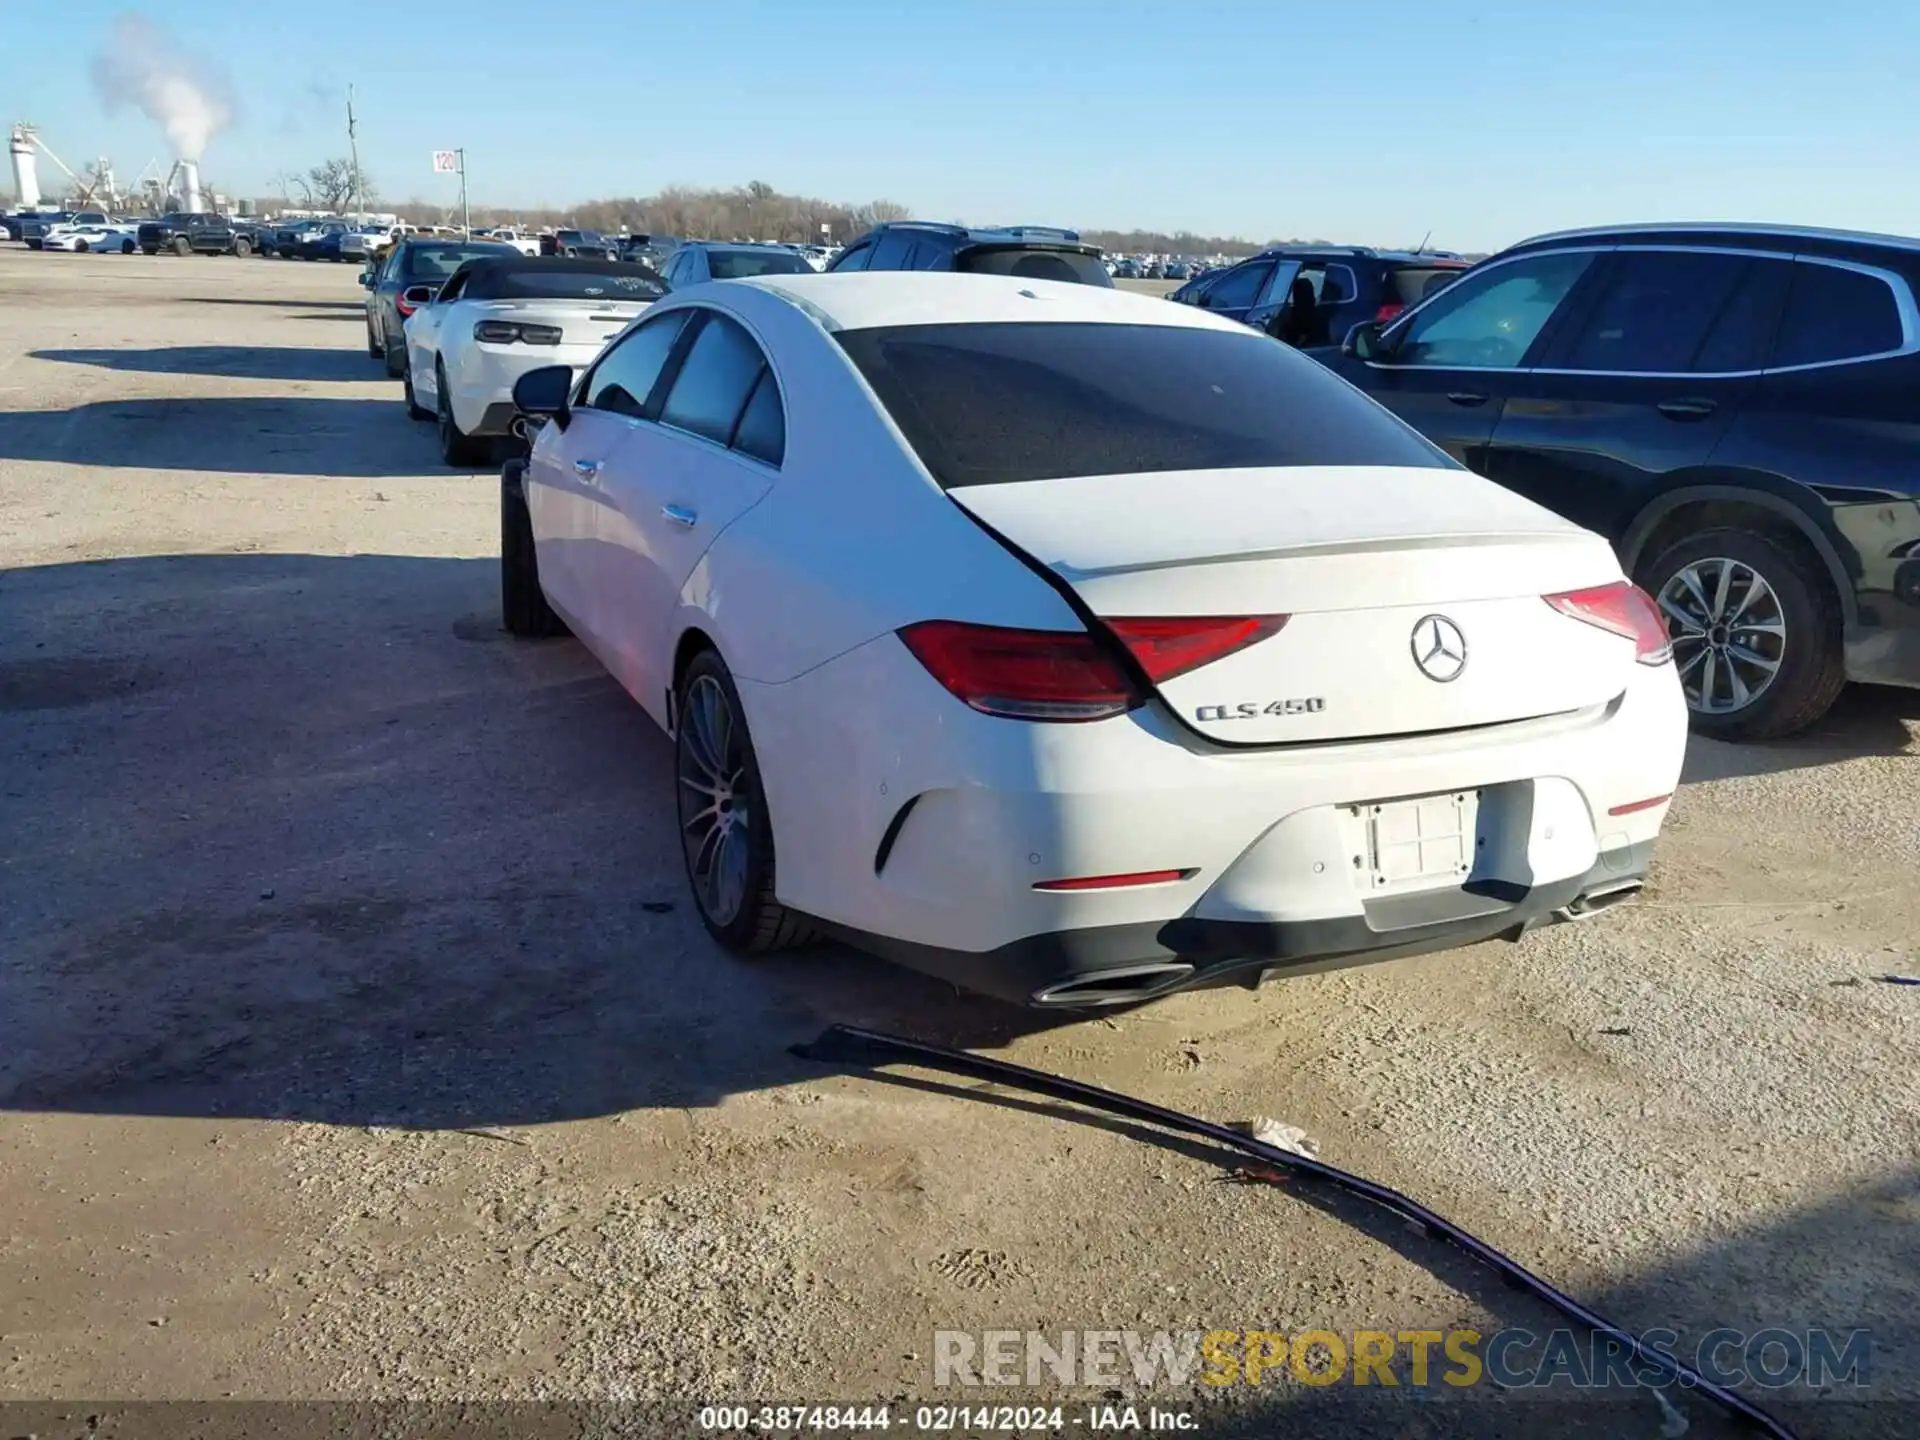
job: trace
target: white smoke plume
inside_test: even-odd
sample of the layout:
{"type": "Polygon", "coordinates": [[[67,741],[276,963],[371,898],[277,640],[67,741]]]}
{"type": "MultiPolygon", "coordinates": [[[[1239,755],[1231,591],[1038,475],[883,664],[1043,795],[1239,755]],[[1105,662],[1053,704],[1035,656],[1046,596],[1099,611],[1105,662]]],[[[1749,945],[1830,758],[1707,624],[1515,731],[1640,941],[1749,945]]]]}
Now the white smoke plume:
{"type": "Polygon", "coordinates": [[[92,80],[109,110],[132,104],[164,128],[177,159],[198,160],[210,141],[231,121],[233,110],[229,86],[207,63],[182,52],[168,36],[141,14],[130,12],[119,16],[107,41],[92,62],[92,80]]]}

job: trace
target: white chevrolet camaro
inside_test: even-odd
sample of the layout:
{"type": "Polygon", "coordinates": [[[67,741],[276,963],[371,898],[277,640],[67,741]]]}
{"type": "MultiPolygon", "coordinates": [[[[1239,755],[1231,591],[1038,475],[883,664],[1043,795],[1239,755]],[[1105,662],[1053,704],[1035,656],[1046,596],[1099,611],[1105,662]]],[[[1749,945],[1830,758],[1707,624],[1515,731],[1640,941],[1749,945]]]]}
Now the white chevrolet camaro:
{"type": "Polygon", "coordinates": [[[599,260],[527,257],[508,254],[465,261],[437,290],[419,286],[418,307],[406,318],[406,403],[412,418],[436,420],[445,463],[460,467],[485,461],[494,442],[508,436],[513,418],[512,388],[519,376],[533,369],[560,364],[582,369],[643,309],[666,292],[666,283],[648,266],[599,260]]]}
{"type": "Polygon", "coordinates": [[[1602,539],[1467,471],[1321,365],[1227,319],[1106,288],[974,275],[899,272],[780,276],[693,286],[654,305],[577,380],[564,368],[523,376],[515,400],[538,424],[529,459],[503,472],[502,606],[515,634],[574,633],[674,739],[685,865],[704,924],[735,953],[767,952],[820,932],[1012,1001],[1057,1007],[1129,1003],[1177,989],[1439,950],[1594,913],[1638,890],[1680,771],[1688,721],[1663,622],[1602,539]]]}

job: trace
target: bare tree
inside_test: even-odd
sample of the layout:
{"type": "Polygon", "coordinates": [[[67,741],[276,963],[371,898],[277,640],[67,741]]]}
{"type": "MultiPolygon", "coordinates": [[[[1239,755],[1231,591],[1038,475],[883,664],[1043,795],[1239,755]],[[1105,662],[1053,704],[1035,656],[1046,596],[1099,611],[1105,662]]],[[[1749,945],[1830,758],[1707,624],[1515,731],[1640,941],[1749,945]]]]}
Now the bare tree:
{"type": "Polygon", "coordinates": [[[306,175],[315,196],[323,205],[337,213],[343,212],[352,203],[364,209],[376,200],[376,191],[362,170],[358,174],[351,159],[335,157],[313,167],[306,175]]]}

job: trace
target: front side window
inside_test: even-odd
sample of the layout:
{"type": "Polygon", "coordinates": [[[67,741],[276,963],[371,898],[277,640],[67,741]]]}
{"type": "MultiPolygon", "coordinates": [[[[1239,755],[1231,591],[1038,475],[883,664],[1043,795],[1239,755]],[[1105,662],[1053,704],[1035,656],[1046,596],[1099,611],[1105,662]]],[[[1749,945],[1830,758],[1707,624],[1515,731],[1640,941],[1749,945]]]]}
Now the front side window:
{"type": "Polygon", "coordinates": [[[1207,308],[1218,309],[1251,308],[1273,271],[1273,262],[1259,262],[1241,266],[1225,274],[1205,292],[1203,303],[1207,308]]]}
{"type": "Polygon", "coordinates": [[[694,340],[666,397],[659,417],[662,423],[723,445],[731,444],[736,427],[767,362],[757,343],[736,322],[716,313],[709,313],[694,340]]]}
{"type": "Polygon", "coordinates": [[[1400,365],[1494,369],[1519,367],[1549,320],[1594,261],[1595,252],[1564,252],[1526,257],[1493,267],[1478,276],[1457,282],[1413,316],[1394,348],[1392,362],[1400,365]]]}
{"type": "Polygon", "coordinates": [[[938,483],[946,488],[1080,476],[1263,467],[1387,465],[1452,468],[1444,453],[1315,361],[1255,333],[1183,326],[1024,322],[906,326],[841,332],[836,337],[938,483]]]}
{"type": "Polygon", "coordinates": [[[683,309],[670,311],[637,327],[611,348],[590,373],[583,391],[582,404],[588,408],[603,410],[633,418],[642,418],[649,398],[691,312],[683,309]]]}
{"type": "Polygon", "coordinates": [[[1797,261],[1770,364],[1774,368],[1854,359],[1899,350],[1907,340],[1893,289],[1884,279],[1857,270],[1805,260],[1797,261]]]}
{"type": "Polygon", "coordinates": [[[849,271],[860,271],[866,269],[872,253],[872,246],[862,243],[844,251],[830,267],[834,272],[849,271]]]}
{"type": "Polygon", "coordinates": [[[1569,341],[1558,368],[1619,373],[1672,374],[1688,371],[1719,316],[1745,280],[1753,261],[1747,257],[1708,251],[1620,251],[1602,278],[1603,289],[1569,341]]]}

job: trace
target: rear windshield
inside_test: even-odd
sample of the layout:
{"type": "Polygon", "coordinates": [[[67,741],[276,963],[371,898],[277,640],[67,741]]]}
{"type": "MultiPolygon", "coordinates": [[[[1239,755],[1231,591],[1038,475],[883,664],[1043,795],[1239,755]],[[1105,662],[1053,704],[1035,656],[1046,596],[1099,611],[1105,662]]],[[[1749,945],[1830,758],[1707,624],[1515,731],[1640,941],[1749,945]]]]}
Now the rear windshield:
{"type": "Polygon", "coordinates": [[[1418,303],[1429,294],[1435,293],[1465,273],[1466,266],[1453,267],[1406,267],[1393,270],[1390,275],[1391,287],[1400,304],[1411,306],[1418,303]]]}
{"type": "Polygon", "coordinates": [[[956,268],[965,272],[1098,285],[1112,288],[1112,280],[1099,257],[1079,251],[1057,251],[1010,247],[1006,248],[978,248],[964,251],[957,257],[956,268]]]}
{"type": "Polygon", "coordinates": [[[467,261],[507,253],[517,253],[497,244],[469,244],[457,242],[417,244],[409,247],[403,262],[403,273],[410,278],[446,278],[467,261]]]}
{"type": "Polygon", "coordinates": [[[897,327],[842,332],[836,337],[933,475],[944,488],[1079,476],[1275,466],[1404,466],[1451,468],[1452,460],[1317,362],[1259,334],[1173,326],[1028,322],[897,327]]]}
{"type": "Polygon", "coordinates": [[[609,264],[593,267],[557,267],[551,264],[481,269],[471,277],[461,298],[489,300],[556,298],[622,300],[652,300],[667,293],[662,277],[648,267],[630,264],[609,264]]]}
{"type": "Polygon", "coordinates": [[[781,274],[808,273],[812,269],[801,255],[783,251],[729,251],[715,250],[708,253],[708,261],[711,278],[718,280],[781,274]]]}

